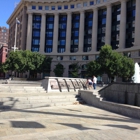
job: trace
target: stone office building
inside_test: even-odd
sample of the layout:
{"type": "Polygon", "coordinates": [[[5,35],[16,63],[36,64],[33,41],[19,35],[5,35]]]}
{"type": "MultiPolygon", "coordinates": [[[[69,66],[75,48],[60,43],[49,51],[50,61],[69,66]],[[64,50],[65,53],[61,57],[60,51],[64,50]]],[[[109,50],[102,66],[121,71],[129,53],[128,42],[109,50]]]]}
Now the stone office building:
{"type": "Polygon", "coordinates": [[[104,44],[110,44],[114,50],[129,56],[139,63],[140,61],[140,0],[21,0],[16,8],[9,18],[7,22],[9,25],[9,47],[13,47],[14,43],[16,18],[17,17],[21,23],[18,25],[17,36],[17,47],[21,49],[26,50],[36,51],[42,54],[53,57],[50,76],[54,76],[53,70],[58,62],[64,65],[65,69],[64,76],[70,76],[70,65],[78,61],[82,66],[81,71],[81,75],[84,74],[85,64],[92,60],[94,60],[98,57],[99,51],[104,44]]]}

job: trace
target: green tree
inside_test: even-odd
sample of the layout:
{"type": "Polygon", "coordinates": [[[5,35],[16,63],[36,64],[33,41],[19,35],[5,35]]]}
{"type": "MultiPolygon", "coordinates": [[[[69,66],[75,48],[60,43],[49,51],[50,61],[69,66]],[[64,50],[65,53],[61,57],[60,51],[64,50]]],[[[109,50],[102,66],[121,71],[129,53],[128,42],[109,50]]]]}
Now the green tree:
{"type": "Polygon", "coordinates": [[[102,75],[101,70],[101,65],[95,61],[93,61],[89,62],[86,66],[86,70],[87,72],[86,76],[88,77],[92,77],[93,75],[100,76],[102,75]]]}
{"type": "Polygon", "coordinates": [[[125,79],[127,79],[133,76],[134,72],[134,64],[133,60],[122,55],[112,50],[112,47],[108,45],[106,45],[101,48],[98,59],[93,62],[88,63],[87,68],[87,74],[88,72],[91,76],[91,72],[95,73],[95,75],[101,75],[105,73],[106,74],[107,74],[110,80],[110,81],[114,81],[114,79],[116,76],[121,77],[125,79]]]}
{"type": "Polygon", "coordinates": [[[64,68],[65,69],[63,65],[61,63],[57,63],[59,64],[55,65],[55,67],[53,71],[55,74],[55,76],[60,77],[62,77],[64,72],[64,68]]]}
{"type": "Polygon", "coordinates": [[[78,78],[80,75],[79,71],[81,67],[79,64],[79,63],[76,62],[76,63],[71,64],[69,68],[70,68],[70,73],[73,78],[78,78]]]}

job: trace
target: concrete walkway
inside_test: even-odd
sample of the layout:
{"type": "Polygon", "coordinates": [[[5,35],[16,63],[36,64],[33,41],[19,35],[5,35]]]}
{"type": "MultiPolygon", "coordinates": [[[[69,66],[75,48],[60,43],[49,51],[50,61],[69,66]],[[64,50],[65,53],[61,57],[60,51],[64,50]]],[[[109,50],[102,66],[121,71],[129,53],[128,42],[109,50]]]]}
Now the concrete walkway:
{"type": "Polygon", "coordinates": [[[26,110],[28,109],[21,110],[17,109],[9,111],[0,111],[0,140],[140,140],[140,120],[135,119],[119,115],[106,111],[89,106],[83,105],[71,105],[67,106],[62,106],[43,108],[34,109],[26,110]]]}

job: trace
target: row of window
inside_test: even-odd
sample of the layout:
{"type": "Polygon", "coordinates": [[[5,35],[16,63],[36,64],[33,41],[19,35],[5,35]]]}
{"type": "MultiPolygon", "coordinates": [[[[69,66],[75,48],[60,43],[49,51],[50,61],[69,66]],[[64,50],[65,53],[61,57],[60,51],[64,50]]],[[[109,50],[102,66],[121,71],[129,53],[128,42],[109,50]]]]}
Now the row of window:
{"type": "MultiPolygon", "coordinates": [[[[88,2],[84,2],[83,4],[80,3],[76,4],[76,8],[79,8],[83,6],[84,7],[88,6],[88,2]]],[[[57,10],[61,10],[62,8],[61,4],[60,6],[59,4],[57,7],[57,10]]],[[[90,6],[94,5],[94,1],[90,1],[89,4],[90,6]]],[[[75,7],[74,3],[73,5],[72,3],[70,6],[71,9],[74,9],[75,7]]],[[[70,7],[68,5],[64,5],[64,9],[68,9],[70,7]]],[[[43,10],[43,6],[38,6],[38,10],[43,10]]],[[[50,7],[49,6],[45,6],[45,10],[50,10],[50,7]]],[[[51,6],[51,10],[56,10],[56,7],[55,6],[51,6]]],[[[33,10],[37,9],[37,8],[34,4],[32,7],[33,10]]],[[[99,4],[101,1],[100,0],[96,0],[96,4],[99,4]]],[[[108,0],[103,0],[103,2],[106,2],[108,0]]]]}
{"type": "MultiPolygon", "coordinates": [[[[86,54],[86,56],[82,56],[82,60],[89,60],[89,58],[86,54]]],[[[71,56],[70,55],[69,60],[76,60],[76,56],[71,56]]],[[[57,60],[63,60],[63,56],[57,56],[57,60]]]]}

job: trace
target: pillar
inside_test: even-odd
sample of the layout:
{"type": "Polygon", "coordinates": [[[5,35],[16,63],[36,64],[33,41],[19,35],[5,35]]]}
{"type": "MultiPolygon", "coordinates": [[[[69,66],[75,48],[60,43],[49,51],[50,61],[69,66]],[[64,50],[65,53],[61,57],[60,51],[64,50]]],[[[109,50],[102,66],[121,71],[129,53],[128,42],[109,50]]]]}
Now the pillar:
{"type": "Polygon", "coordinates": [[[44,52],[45,40],[45,36],[46,22],[46,14],[43,13],[42,15],[41,22],[41,32],[40,36],[41,34],[40,39],[40,46],[39,51],[42,55],[44,52]]]}
{"type": "Polygon", "coordinates": [[[28,24],[27,37],[26,48],[27,50],[31,50],[32,36],[32,24],[33,18],[32,13],[28,13],[28,24]]]}

